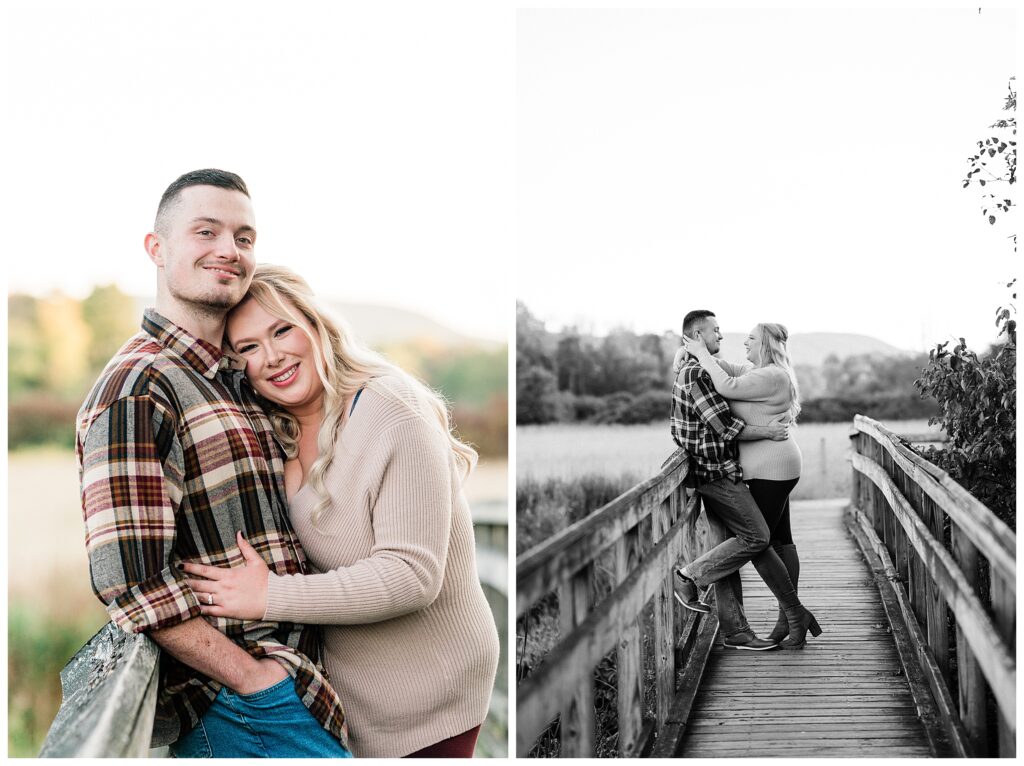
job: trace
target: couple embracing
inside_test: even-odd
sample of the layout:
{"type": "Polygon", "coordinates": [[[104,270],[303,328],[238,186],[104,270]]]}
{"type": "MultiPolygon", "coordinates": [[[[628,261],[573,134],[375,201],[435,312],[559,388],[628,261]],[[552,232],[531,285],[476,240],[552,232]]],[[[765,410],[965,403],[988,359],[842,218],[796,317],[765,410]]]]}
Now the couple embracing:
{"type": "Polygon", "coordinates": [[[814,616],[799,602],[796,589],[800,563],[791,533],[789,495],[800,477],[801,453],[789,431],[799,411],[798,388],[786,346],[789,334],[781,324],[757,324],[745,342],[748,364],[735,365],[716,358],[722,338],[716,316],[706,309],[688,312],[683,323],[683,344],[675,358],[671,430],[674,441],[690,455],[690,475],[707,511],[719,519],[732,536],[695,560],[676,570],[677,598],[690,611],[709,612],[711,607],[700,599],[700,591],[714,584],[719,627],[726,648],[741,650],[802,649],[808,632],[817,637],[822,632],[814,616]],[[779,603],[778,622],[766,638],[759,638],[749,625],[744,614],[739,569],[750,560],[779,603]]]}
{"type": "Polygon", "coordinates": [[[92,585],[114,623],[128,633],[146,632],[163,650],[152,746],[168,745],[177,757],[470,756],[488,707],[498,656],[497,629],[477,577],[472,521],[462,487],[477,454],[453,436],[447,406],[431,389],[361,345],[321,307],[302,278],[282,267],[255,264],[256,227],[248,188],[236,174],[210,169],[184,174],[166,189],[144,246],[157,271],[157,307],[146,310],[141,329],[108,363],[78,415],[76,443],[92,585]]]}

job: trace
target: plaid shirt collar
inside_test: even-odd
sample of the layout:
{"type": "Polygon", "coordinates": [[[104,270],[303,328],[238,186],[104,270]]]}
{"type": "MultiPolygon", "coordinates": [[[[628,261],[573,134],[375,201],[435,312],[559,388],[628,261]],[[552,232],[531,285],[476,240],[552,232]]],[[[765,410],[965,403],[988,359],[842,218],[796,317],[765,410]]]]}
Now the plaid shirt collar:
{"type": "Polygon", "coordinates": [[[158,313],[153,308],[147,308],[144,312],[142,329],[151,336],[168,352],[179,357],[207,379],[213,380],[220,369],[227,369],[230,361],[220,349],[205,341],[197,338],[158,313]]]}

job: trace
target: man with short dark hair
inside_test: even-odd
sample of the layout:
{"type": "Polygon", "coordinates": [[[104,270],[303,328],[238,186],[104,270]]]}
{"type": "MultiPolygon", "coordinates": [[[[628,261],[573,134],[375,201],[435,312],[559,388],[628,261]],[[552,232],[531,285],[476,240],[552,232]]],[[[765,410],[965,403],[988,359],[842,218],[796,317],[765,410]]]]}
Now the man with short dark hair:
{"type": "MultiPolygon", "coordinates": [[[[676,570],[680,601],[686,608],[707,613],[711,608],[699,599],[699,590],[714,584],[721,633],[727,648],[762,651],[775,648],[777,642],[758,638],[750,628],[743,610],[739,568],[752,559],[758,572],[782,603],[792,603],[797,596],[784,565],[769,545],[769,529],[749,490],[743,482],[736,440],[785,439],[789,436],[786,425],[753,426],[733,416],[726,401],[715,389],[711,378],[693,356],[688,355],[680,361],[673,387],[671,430],[674,441],[689,454],[692,482],[703,501],[707,512],[714,514],[734,535],[685,566],[676,570]]],[[[685,316],[682,329],[684,337],[702,337],[712,355],[719,352],[722,336],[714,312],[696,309],[685,316]]]]}
{"type": "Polygon", "coordinates": [[[244,297],[253,276],[256,227],[248,190],[238,175],[213,169],[190,172],[174,181],[161,198],[153,231],[145,237],[145,249],[157,269],[157,309],[146,309],[140,333],[128,340],[103,371],[78,414],[76,439],[92,586],[116,625],[127,632],[146,632],[163,650],[152,746],[170,744],[178,757],[348,757],[347,736],[341,703],[319,665],[320,629],[297,624],[202,618],[199,601],[179,566],[185,561],[221,566],[245,566],[235,535],[242,534],[278,575],[306,572],[305,558],[286,514],[282,455],[269,421],[244,383],[243,372],[231,370],[221,348],[226,313],[244,297]]]}

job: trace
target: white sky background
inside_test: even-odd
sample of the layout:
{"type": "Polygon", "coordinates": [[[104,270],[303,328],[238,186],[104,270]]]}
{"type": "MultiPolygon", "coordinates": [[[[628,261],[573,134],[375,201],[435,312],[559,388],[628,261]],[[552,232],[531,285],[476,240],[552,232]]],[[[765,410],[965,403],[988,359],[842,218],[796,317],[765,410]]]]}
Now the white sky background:
{"type": "Polygon", "coordinates": [[[870,334],[903,349],[922,349],[956,334],[979,350],[995,339],[995,310],[1010,299],[1005,285],[1018,271],[1009,235],[1017,229],[1008,215],[992,226],[982,217],[979,188],[961,189],[969,155],[1002,113],[1009,77],[1015,73],[1013,12],[973,8],[942,10],[520,10],[517,19],[518,298],[552,327],[573,323],[599,333],[620,325],[639,331],[677,330],[688,308],[712,308],[726,331],[746,332],[759,321],[782,321],[793,332],[830,331],[870,334]]]}
{"type": "Polygon", "coordinates": [[[6,76],[4,184],[10,197],[5,207],[4,247],[9,289],[40,294],[56,288],[82,298],[93,284],[114,282],[131,294],[155,295],[155,271],[141,246],[163,189],[182,172],[212,166],[240,173],[252,192],[258,227],[257,260],[289,264],[326,298],[414,309],[470,336],[507,340],[512,320],[515,9],[465,4],[366,3],[362,4],[130,2],[34,3],[5,8],[3,40],[6,76]]]}

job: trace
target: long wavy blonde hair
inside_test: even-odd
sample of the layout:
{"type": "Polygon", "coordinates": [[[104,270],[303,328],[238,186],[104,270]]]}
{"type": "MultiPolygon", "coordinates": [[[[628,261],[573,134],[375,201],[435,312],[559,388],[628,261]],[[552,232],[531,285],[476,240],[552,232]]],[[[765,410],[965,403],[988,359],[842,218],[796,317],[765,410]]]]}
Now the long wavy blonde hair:
{"type": "Polygon", "coordinates": [[[788,376],[790,387],[790,393],[792,404],[790,410],[791,421],[795,422],[801,409],[799,398],[799,389],[798,382],[790,361],[787,347],[788,331],[784,325],[776,323],[759,323],[756,329],[760,336],[760,362],[759,367],[774,365],[780,367],[788,376]]]}
{"type": "MultiPolygon", "coordinates": [[[[309,285],[288,268],[263,263],[255,268],[252,283],[243,301],[254,300],[271,315],[291,323],[306,334],[312,346],[317,371],[324,388],[323,418],[317,437],[318,456],[311,467],[308,480],[319,498],[310,517],[315,526],[331,502],[323,479],[334,458],[334,445],[340,430],[346,420],[352,398],[370,379],[385,375],[397,376],[406,383],[418,403],[430,413],[445,437],[464,481],[477,462],[477,454],[473,448],[459,440],[455,434],[448,404],[442,396],[411,375],[357,341],[341,319],[333,316],[319,305],[309,285]]],[[[297,419],[283,408],[268,401],[268,413],[275,433],[289,459],[298,455],[299,425],[297,419]]]]}

